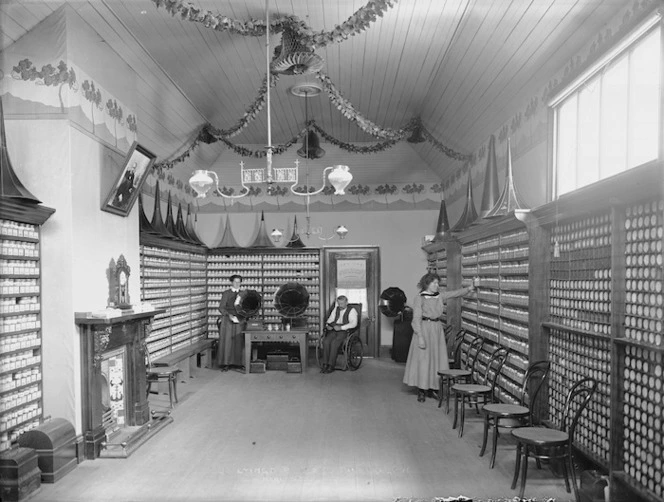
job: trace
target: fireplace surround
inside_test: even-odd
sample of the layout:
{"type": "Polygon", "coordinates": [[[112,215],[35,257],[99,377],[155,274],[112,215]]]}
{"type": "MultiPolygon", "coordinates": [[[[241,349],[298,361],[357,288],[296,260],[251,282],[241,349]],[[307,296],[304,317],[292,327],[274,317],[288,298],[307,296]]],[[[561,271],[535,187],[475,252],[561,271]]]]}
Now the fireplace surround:
{"type": "Polygon", "coordinates": [[[151,416],[147,395],[145,356],[145,340],[150,331],[152,318],[164,310],[153,310],[139,313],[125,312],[120,316],[109,318],[94,317],[89,313],[75,313],[75,321],[79,328],[81,348],[82,420],[85,447],[84,451],[86,459],[94,459],[98,457],[125,458],[159,430],[173,420],[169,415],[151,416]]]}

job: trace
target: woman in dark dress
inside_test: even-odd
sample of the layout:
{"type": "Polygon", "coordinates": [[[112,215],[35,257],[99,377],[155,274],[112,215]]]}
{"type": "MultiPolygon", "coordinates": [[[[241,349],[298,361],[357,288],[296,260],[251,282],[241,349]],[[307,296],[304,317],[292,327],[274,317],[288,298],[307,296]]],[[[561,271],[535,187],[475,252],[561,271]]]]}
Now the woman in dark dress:
{"type": "Polygon", "coordinates": [[[431,395],[438,386],[438,377],[437,372],[449,368],[448,354],[444,334],[444,325],[441,319],[444,311],[444,304],[447,299],[465,296],[475,290],[475,278],[472,285],[455,290],[439,292],[439,275],[432,273],[426,273],[417,284],[421,291],[414,301],[412,326],[413,330],[413,335],[409,349],[403,382],[410,386],[418,387],[418,401],[424,403],[427,389],[431,395]]]}
{"type": "Polygon", "coordinates": [[[217,353],[217,364],[221,369],[221,371],[227,371],[232,367],[237,367],[242,368],[243,363],[242,352],[244,345],[243,331],[245,330],[245,320],[237,314],[236,307],[240,301],[239,294],[242,281],[242,276],[235,274],[230,277],[231,288],[223,292],[219,306],[220,315],[219,324],[219,343],[217,353]]]}

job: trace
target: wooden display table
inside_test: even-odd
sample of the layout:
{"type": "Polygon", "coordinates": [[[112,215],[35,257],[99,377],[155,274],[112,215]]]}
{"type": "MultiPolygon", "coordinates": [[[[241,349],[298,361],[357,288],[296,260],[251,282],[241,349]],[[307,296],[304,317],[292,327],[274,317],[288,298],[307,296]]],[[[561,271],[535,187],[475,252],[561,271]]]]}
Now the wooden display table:
{"type": "Polygon", "coordinates": [[[245,373],[250,373],[251,349],[251,342],[269,342],[280,343],[299,344],[300,355],[300,359],[302,366],[302,373],[306,373],[307,359],[307,330],[293,330],[289,331],[283,330],[261,330],[257,331],[244,331],[245,339],[245,373]]]}

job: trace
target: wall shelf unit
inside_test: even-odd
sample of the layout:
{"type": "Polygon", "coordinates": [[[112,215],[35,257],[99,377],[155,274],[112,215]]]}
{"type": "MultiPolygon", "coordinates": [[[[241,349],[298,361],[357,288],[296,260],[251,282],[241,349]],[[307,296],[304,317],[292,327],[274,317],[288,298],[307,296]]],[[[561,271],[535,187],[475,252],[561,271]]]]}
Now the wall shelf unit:
{"type": "Polygon", "coordinates": [[[0,411],[0,452],[10,449],[20,434],[38,426],[43,418],[41,291],[41,227],[55,210],[46,207],[0,197],[0,212],[4,216],[0,221],[0,318],[0,411]]]}
{"type": "Polygon", "coordinates": [[[151,332],[146,341],[151,357],[155,360],[208,337],[207,330],[207,272],[206,247],[173,241],[141,233],[140,244],[140,268],[141,300],[166,311],[155,316],[151,332]]]}
{"type": "MultiPolygon", "coordinates": [[[[207,258],[208,273],[207,277],[208,291],[208,331],[212,337],[218,337],[217,321],[219,317],[219,303],[222,292],[230,287],[229,278],[233,273],[243,275],[243,288],[254,289],[262,296],[262,307],[258,316],[267,324],[281,324],[281,317],[273,306],[274,296],[280,286],[288,282],[298,282],[306,288],[309,294],[309,305],[305,313],[308,318],[307,327],[311,334],[319,334],[320,322],[321,257],[319,249],[307,248],[300,249],[280,248],[252,249],[236,248],[219,248],[209,250],[207,258]]],[[[309,344],[316,343],[311,338],[309,344]]]]}
{"type": "Polygon", "coordinates": [[[611,477],[611,500],[662,502],[664,497],[664,388],[662,374],[664,367],[664,344],[662,326],[664,319],[664,167],[661,162],[652,162],[566,195],[534,211],[534,216],[548,235],[547,256],[540,265],[548,270],[549,280],[541,299],[548,304],[548,320],[530,335],[532,340],[537,339],[553,364],[549,382],[549,411],[551,421],[555,422],[570,382],[583,377],[593,377],[598,381],[598,389],[580,422],[575,445],[584,458],[611,477]]]}
{"type": "MultiPolygon", "coordinates": [[[[598,388],[580,422],[574,444],[583,462],[609,475],[612,500],[664,502],[664,283],[664,164],[660,161],[643,165],[563,196],[534,210],[480,222],[445,242],[429,244],[422,249],[428,254],[428,265],[431,270],[445,251],[449,289],[456,288],[476,274],[481,278],[476,296],[459,300],[459,312],[449,315],[448,323],[513,349],[501,386],[500,398],[507,401],[514,397],[512,384],[518,384],[530,361],[546,359],[552,362],[548,384],[543,392],[548,398],[537,409],[538,416],[556,427],[570,383],[588,376],[598,380],[598,388]]],[[[454,310],[452,300],[447,310],[454,310]]]]}

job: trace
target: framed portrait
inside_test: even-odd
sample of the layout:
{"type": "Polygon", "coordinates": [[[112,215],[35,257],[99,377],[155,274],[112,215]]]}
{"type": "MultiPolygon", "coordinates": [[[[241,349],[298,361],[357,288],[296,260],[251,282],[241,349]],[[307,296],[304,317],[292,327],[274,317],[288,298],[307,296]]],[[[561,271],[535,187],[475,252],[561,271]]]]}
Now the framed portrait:
{"type": "Polygon", "coordinates": [[[156,155],[140,145],[134,141],[126,157],[119,175],[102,205],[102,210],[126,217],[130,212],[137,198],[141,188],[147,177],[156,159],[156,155]]]}

